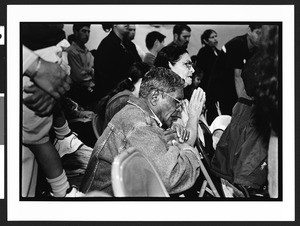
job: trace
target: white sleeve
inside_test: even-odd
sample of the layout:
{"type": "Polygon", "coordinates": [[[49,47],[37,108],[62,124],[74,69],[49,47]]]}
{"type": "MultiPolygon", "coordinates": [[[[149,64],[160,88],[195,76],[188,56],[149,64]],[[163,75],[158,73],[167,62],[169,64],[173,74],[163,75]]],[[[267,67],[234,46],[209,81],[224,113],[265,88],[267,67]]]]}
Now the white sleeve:
{"type": "Polygon", "coordinates": [[[39,56],[25,46],[23,44],[22,48],[23,52],[23,75],[25,72],[29,67],[38,57],[39,56]]]}

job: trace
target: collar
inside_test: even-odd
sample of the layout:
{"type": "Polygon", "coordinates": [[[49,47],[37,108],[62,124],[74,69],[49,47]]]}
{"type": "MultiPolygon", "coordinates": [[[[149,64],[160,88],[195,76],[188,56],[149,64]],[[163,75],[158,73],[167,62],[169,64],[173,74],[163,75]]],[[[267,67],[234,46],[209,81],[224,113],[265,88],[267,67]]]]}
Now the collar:
{"type": "MultiPolygon", "coordinates": [[[[142,98],[138,98],[134,96],[130,96],[128,102],[130,104],[135,106],[141,110],[141,111],[145,113],[146,117],[148,116],[149,119],[149,117],[155,121],[159,127],[162,127],[162,123],[155,113],[151,110],[147,104],[142,98]]],[[[147,118],[146,119],[147,121],[147,118]]],[[[150,121],[149,122],[150,124],[150,121]]]]}
{"type": "Polygon", "coordinates": [[[88,53],[88,50],[85,45],[83,50],[74,40],[72,43],[72,45],[77,51],[86,53],[87,51],[88,53]]]}
{"type": "Polygon", "coordinates": [[[152,118],[158,123],[159,127],[162,127],[162,123],[155,113],[150,109],[151,113],[152,111],[153,116],[149,116],[152,118]]]}

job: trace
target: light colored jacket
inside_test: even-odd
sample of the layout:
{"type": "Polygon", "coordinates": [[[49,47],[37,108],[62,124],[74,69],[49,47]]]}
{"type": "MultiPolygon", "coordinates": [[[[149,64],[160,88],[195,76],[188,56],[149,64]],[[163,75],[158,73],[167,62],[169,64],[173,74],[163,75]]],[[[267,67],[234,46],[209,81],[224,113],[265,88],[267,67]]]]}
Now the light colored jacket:
{"type": "Polygon", "coordinates": [[[96,143],[92,154],[84,177],[81,186],[81,191],[85,193],[95,190],[101,190],[113,195],[111,183],[111,165],[115,157],[124,150],[130,147],[135,147],[143,153],[149,159],[156,169],[169,193],[178,193],[184,191],[193,186],[200,172],[200,168],[199,161],[200,157],[198,151],[185,143],[183,144],[171,145],[172,142],[168,142],[164,134],[164,130],[158,126],[159,124],[144,100],[140,98],[136,98],[132,96],[125,107],[114,116],[103,133],[96,143]]]}

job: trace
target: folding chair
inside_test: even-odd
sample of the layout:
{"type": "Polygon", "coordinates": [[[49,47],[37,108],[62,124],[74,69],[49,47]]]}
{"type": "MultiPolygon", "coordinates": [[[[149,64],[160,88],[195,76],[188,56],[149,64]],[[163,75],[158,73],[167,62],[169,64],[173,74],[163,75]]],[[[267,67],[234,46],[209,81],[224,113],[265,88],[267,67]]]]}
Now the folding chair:
{"type": "Polygon", "coordinates": [[[117,156],[115,158],[112,165],[112,175],[111,173],[113,191],[116,197],[135,197],[133,196],[142,197],[170,197],[164,186],[158,174],[153,166],[145,156],[139,151],[132,147],[127,149],[117,156]]]}
{"type": "Polygon", "coordinates": [[[205,192],[207,192],[211,195],[215,197],[221,197],[210,175],[210,170],[207,170],[206,167],[209,169],[210,165],[210,161],[201,143],[200,139],[197,139],[196,144],[197,145],[195,145],[199,152],[201,157],[200,164],[201,173],[203,174],[205,179],[204,179],[200,190],[199,197],[203,197],[205,192]],[[203,159],[204,161],[204,162],[202,161],[203,159]]]}
{"type": "Polygon", "coordinates": [[[103,126],[103,122],[102,122],[97,114],[95,114],[92,121],[92,125],[94,133],[97,139],[100,137],[103,131],[102,126],[103,126]]]}

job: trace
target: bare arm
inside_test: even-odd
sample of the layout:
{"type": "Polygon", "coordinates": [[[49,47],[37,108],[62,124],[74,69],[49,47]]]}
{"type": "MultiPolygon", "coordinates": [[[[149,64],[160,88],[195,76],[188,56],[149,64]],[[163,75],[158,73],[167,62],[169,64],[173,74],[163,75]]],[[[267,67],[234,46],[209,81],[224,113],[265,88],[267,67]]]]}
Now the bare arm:
{"type": "Polygon", "coordinates": [[[241,95],[244,89],[245,89],[243,80],[242,79],[241,74],[242,70],[240,69],[236,69],[235,67],[234,72],[234,76],[235,84],[236,92],[238,97],[241,97],[241,95]]]}

